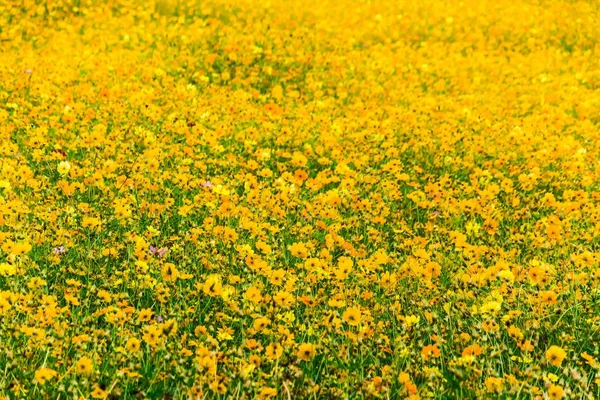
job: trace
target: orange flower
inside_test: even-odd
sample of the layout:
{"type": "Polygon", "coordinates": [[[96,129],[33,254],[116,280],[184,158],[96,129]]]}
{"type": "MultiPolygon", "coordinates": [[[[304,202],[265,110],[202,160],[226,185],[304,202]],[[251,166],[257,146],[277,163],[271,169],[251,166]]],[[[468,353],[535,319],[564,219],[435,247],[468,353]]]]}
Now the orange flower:
{"type": "Polygon", "coordinates": [[[483,350],[478,344],[474,344],[469,346],[468,346],[463,350],[462,355],[463,357],[470,356],[474,356],[481,355],[483,351],[483,350]]]}
{"type": "Polygon", "coordinates": [[[423,347],[422,350],[422,354],[425,360],[428,360],[432,355],[435,359],[440,357],[440,350],[436,344],[432,345],[428,345],[423,347]]]}

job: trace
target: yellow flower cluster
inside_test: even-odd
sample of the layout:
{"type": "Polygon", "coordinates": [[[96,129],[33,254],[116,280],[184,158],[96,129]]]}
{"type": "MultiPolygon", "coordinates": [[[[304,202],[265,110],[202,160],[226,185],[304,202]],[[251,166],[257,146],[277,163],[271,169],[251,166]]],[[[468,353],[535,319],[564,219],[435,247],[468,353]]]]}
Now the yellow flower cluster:
{"type": "Polygon", "coordinates": [[[600,249],[600,2],[563,0],[333,1],[177,0],[24,0],[0,2],[0,371],[0,398],[196,398],[423,398],[590,398],[600,395],[600,249]]]}

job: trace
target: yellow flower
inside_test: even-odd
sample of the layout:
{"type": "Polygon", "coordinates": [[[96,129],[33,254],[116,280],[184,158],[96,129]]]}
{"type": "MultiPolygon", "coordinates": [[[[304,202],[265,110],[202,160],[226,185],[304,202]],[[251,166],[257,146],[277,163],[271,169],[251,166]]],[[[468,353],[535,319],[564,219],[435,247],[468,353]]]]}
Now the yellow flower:
{"type": "Polygon", "coordinates": [[[549,399],[553,400],[557,400],[562,398],[564,395],[564,391],[562,387],[557,385],[552,384],[548,389],[548,395],[549,399]]]}
{"type": "Polygon", "coordinates": [[[300,258],[304,258],[308,257],[308,250],[304,243],[295,243],[287,247],[293,255],[294,256],[300,258]]]}
{"type": "Polygon", "coordinates": [[[203,292],[207,295],[214,297],[219,296],[222,291],[222,286],[221,279],[220,275],[213,274],[208,276],[203,286],[203,292]]]}
{"type": "Polygon", "coordinates": [[[278,359],[283,353],[283,347],[281,344],[277,343],[270,343],[265,349],[265,353],[268,359],[273,360],[278,359]]]}
{"type": "Polygon", "coordinates": [[[99,218],[91,217],[83,217],[81,224],[82,227],[86,227],[93,228],[97,227],[101,222],[99,218]]]}
{"type": "Polygon", "coordinates": [[[256,319],[253,324],[254,329],[258,332],[262,331],[265,328],[271,323],[270,319],[266,317],[263,317],[256,319]]]}
{"type": "Polygon", "coordinates": [[[57,170],[61,176],[67,175],[71,169],[71,164],[67,161],[61,161],[58,165],[57,170]]]}
{"type": "Polygon", "coordinates": [[[497,274],[498,278],[499,278],[511,283],[514,282],[515,278],[513,272],[509,270],[502,270],[497,274]]]}
{"type": "Polygon", "coordinates": [[[553,305],[557,303],[557,301],[558,295],[553,291],[542,291],[544,292],[540,292],[540,298],[541,302],[546,304],[547,305],[553,305]]]}
{"type": "Polygon", "coordinates": [[[0,275],[7,276],[11,276],[16,274],[17,270],[16,265],[5,263],[0,263],[0,275]]]}
{"type": "Polygon", "coordinates": [[[566,352],[560,347],[553,345],[546,351],[545,356],[547,361],[554,366],[559,367],[562,363],[566,356],[566,352]]]}
{"type": "Polygon", "coordinates": [[[125,346],[128,351],[132,353],[138,352],[140,348],[140,343],[142,342],[136,338],[129,338],[125,346]]]}
{"type": "Polygon", "coordinates": [[[43,367],[35,371],[35,379],[38,383],[43,385],[45,382],[57,376],[58,374],[57,372],[53,370],[48,368],[43,367]]]}
{"type": "Polygon", "coordinates": [[[347,323],[352,326],[355,326],[359,324],[361,320],[361,312],[358,308],[352,307],[348,307],[344,312],[342,316],[343,320],[347,323]]]}
{"type": "Polygon", "coordinates": [[[110,303],[112,299],[112,297],[110,293],[105,290],[99,290],[97,294],[98,297],[103,301],[107,303],[110,303]]]}
{"type": "Polygon", "coordinates": [[[217,370],[217,363],[213,356],[209,355],[199,356],[195,358],[196,363],[198,368],[201,373],[211,376],[215,374],[217,370]]]}
{"type": "Polygon", "coordinates": [[[143,336],[144,341],[149,345],[152,347],[156,347],[158,345],[162,338],[163,333],[162,328],[161,326],[157,325],[152,325],[148,327],[147,327],[146,331],[143,336]]]}
{"type": "Polygon", "coordinates": [[[497,301],[491,301],[484,303],[480,308],[480,313],[483,314],[490,314],[494,315],[498,313],[501,309],[501,303],[497,301]]]}
{"type": "Polygon", "coordinates": [[[586,360],[586,364],[587,364],[593,368],[598,368],[600,365],[594,356],[590,355],[586,352],[585,352],[580,355],[586,360]]]}
{"type": "Polygon", "coordinates": [[[179,272],[174,264],[170,263],[165,263],[162,269],[161,270],[161,274],[165,282],[175,282],[179,276],[179,272]]]}
{"type": "Polygon", "coordinates": [[[310,343],[304,343],[299,345],[297,353],[298,358],[303,359],[301,360],[307,361],[311,360],[316,354],[316,349],[314,345],[310,343]]]}
{"type": "Polygon", "coordinates": [[[97,399],[104,399],[108,397],[108,392],[100,387],[101,386],[96,385],[94,388],[94,389],[91,394],[91,397],[97,399]]]}
{"type": "Polygon", "coordinates": [[[261,302],[263,298],[261,295],[261,290],[253,286],[252,286],[247,289],[245,293],[245,297],[252,302],[252,303],[257,304],[261,302]]]}
{"type": "Polygon", "coordinates": [[[137,321],[138,323],[143,322],[147,322],[151,320],[153,313],[154,312],[150,309],[149,308],[145,309],[142,309],[139,313],[137,319],[137,321]]]}
{"type": "Polygon", "coordinates": [[[492,393],[496,393],[500,392],[504,390],[504,382],[502,378],[493,377],[489,377],[485,379],[485,384],[488,390],[488,392],[492,393]]]}
{"type": "Polygon", "coordinates": [[[276,304],[282,307],[287,307],[285,308],[292,306],[295,302],[293,295],[285,291],[278,291],[273,298],[276,304]]]}
{"type": "Polygon", "coordinates": [[[276,388],[264,387],[261,390],[260,394],[259,392],[259,398],[262,399],[269,399],[276,396],[277,394],[278,393],[276,388]]]}
{"type": "Polygon", "coordinates": [[[399,383],[404,384],[411,381],[410,376],[408,373],[404,372],[400,372],[398,376],[398,379],[399,383]]]}
{"type": "Polygon", "coordinates": [[[338,263],[337,268],[334,269],[334,274],[336,278],[336,279],[341,280],[345,279],[352,270],[353,266],[353,262],[351,258],[344,256],[343,256],[338,259],[338,263]]]}
{"type": "Polygon", "coordinates": [[[92,373],[93,371],[93,363],[91,359],[86,356],[82,356],[77,362],[75,366],[75,369],[78,374],[88,375],[92,373]]]}
{"type": "Polygon", "coordinates": [[[411,315],[410,316],[406,316],[404,319],[405,324],[410,327],[410,326],[418,324],[420,322],[420,318],[419,316],[411,315]]]}

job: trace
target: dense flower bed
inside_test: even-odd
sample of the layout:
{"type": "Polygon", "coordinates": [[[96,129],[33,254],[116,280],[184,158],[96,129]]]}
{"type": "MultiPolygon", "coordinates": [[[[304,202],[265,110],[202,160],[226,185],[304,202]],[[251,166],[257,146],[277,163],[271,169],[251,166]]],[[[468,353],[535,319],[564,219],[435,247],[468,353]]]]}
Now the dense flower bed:
{"type": "Polygon", "coordinates": [[[599,394],[600,266],[600,11],[596,1],[535,0],[361,1],[99,0],[0,1],[0,394],[7,398],[282,398],[589,398],[599,394]]]}

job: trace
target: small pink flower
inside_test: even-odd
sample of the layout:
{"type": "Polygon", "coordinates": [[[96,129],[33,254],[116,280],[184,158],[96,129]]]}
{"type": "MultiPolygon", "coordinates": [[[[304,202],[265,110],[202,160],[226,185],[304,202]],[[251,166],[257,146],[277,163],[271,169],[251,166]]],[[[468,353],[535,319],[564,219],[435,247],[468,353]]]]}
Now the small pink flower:
{"type": "Polygon", "coordinates": [[[162,258],[164,254],[168,253],[168,249],[164,248],[160,248],[160,250],[158,247],[151,245],[149,248],[150,253],[153,255],[158,255],[159,258],[162,258]]]}
{"type": "Polygon", "coordinates": [[[210,181],[206,180],[206,181],[202,183],[203,187],[207,188],[212,191],[213,185],[210,181]]]}
{"type": "Polygon", "coordinates": [[[168,249],[164,248],[160,248],[162,249],[158,250],[157,255],[158,253],[159,258],[162,258],[164,254],[166,254],[168,251],[168,249]]]}
{"type": "Polygon", "coordinates": [[[53,250],[53,254],[56,255],[60,255],[65,253],[66,252],[66,248],[65,250],[64,246],[58,246],[60,247],[55,247],[53,250]]]}

